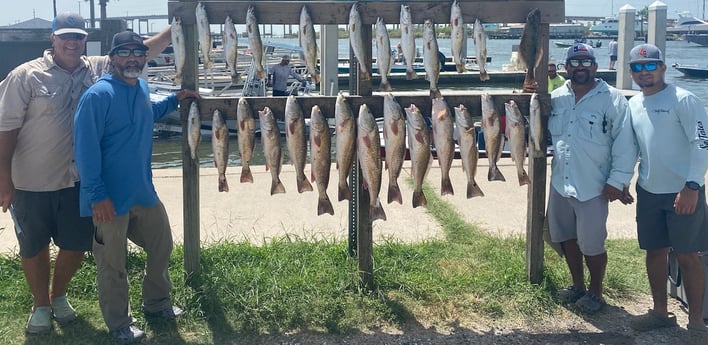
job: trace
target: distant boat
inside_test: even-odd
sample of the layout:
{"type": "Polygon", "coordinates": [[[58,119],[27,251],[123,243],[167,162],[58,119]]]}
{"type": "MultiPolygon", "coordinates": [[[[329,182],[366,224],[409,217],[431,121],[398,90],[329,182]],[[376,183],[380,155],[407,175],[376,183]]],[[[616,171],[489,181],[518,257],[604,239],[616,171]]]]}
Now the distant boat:
{"type": "Polygon", "coordinates": [[[572,46],[575,43],[569,42],[564,42],[554,41],[553,43],[556,47],[565,48],[572,46]]]}
{"type": "MultiPolygon", "coordinates": [[[[593,33],[608,36],[617,36],[619,28],[619,19],[616,15],[612,17],[607,17],[601,20],[601,22],[597,24],[590,27],[589,31],[593,33]]],[[[641,18],[637,17],[635,21],[634,31],[637,36],[643,36],[648,29],[648,22],[642,20],[641,18]]]]}
{"type": "Polygon", "coordinates": [[[578,43],[585,43],[590,45],[596,48],[598,48],[602,46],[602,41],[600,40],[599,39],[593,42],[592,40],[585,42],[585,39],[581,40],[576,40],[576,42],[568,42],[554,41],[553,43],[556,47],[565,48],[571,47],[573,44],[578,43]]]}
{"type": "Polygon", "coordinates": [[[708,48],[708,34],[688,34],[684,35],[686,41],[690,43],[694,43],[698,44],[702,46],[707,46],[708,48]]]}
{"type": "Polygon", "coordinates": [[[686,34],[708,34],[708,22],[705,21],[694,16],[689,12],[686,11],[678,14],[679,18],[674,26],[670,27],[666,29],[667,34],[673,34],[677,35],[686,34]]]}
{"type": "Polygon", "coordinates": [[[681,65],[677,63],[671,65],[688,77],[703,78],[708,78],[708,68],[703,68],[693,65],[681,65]]]}

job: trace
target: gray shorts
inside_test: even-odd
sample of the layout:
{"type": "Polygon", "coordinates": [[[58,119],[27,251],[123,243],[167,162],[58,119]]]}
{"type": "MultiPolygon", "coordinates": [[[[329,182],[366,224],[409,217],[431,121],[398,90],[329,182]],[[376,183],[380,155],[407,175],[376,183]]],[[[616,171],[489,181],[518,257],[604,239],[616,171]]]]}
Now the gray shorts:
{"type": "Polygon", "coordinates": [[[15,230],[19,245],[21,257],[26,258],[35,257],[52,239],[55,245],[64,250],[79,251],[91,251],[94,227],[91,217],[79,217],[79,187],[77,182],[75,187],[49,192],[33,192],[17,190],[13,196],[11,213],[15,226],[15,230]]]}
{"type": "Polygon", "coordinates": [[[574,198],[566,198],[559,194],[552,186],[550,192],[548,209],[549,232],[553,242],[561,243],[570,240],[576,240],[582,253],[587,256],[596,256],[606,252],[605,243],[607,236],[606,222],[608,215],[608,201],[600,196],[596,197],[585,202],[581,202],[574,198]]]}
{"type": "Polygon", "coordinates": [[[677,215],[674,211],[674,203],[677,193],[657,194],[651,193],[636,185],[637,199],[636,211],[637,215],[637,232],[640,249],[652,250],[671,247],[678,252],[696,252],[708,249],[708,223],[705,219],[708,215],[706,208],[705,186],[701,187],[695,212],[690,215],[677,215]]]}

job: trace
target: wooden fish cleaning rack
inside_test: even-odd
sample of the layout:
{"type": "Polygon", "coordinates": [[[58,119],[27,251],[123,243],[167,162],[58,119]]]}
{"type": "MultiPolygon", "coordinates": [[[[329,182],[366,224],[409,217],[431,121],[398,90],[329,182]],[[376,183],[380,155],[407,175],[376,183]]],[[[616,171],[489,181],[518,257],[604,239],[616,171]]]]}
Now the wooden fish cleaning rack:
{"type": "MultiPolygon", "coordinates": [[[[547,92],[548,39],[549,23],[563,22],[565,15],[565,0],[459,0],[465,23],[473,23],[478,17],[482,23],[524,23],[529,12],[537,7],[541,12],[541,33],[538,38],[538,43],[545,53],[535,75],[539,85],[544,133],[547,125],[547,116],[550,112],[550,96],[547,92]]],[[[206,9],[209,22],[214,25],[223,23],[228,15],[236,24],[245,24],[246,11],[250,6],[254,6],[259,24],[299,24],[299,16],[303,5],[307,5],[314,25],[348,25],[350,8],[357,1],[253,1],[231,0],[211,1],[202,1],[206,9]]],[[[545,214],[547,157],[529,150],[528,170],[531,181],[528,187],[526,242],[526,279],[533,284],[541,283],[543,276],[543,225],[545,214]]],[[[184,263],[188,281],[200,273],[199,164],[191,159],[186,134],[182,140],[183,173],[184,263]]],[[[349,209],[350,252],[357,256],[362,287],[373,289],[373,256],[372,225],[368,217],[368,194],[363,189],[358,164],[355,163],[350,181],[353,194],[349,209]]],[[[363,24],[374,24],[379,16],[388,24],[398,24],[401,4],[410,6],[413,23],[422,24],[427,18],[438,24],[449,24],[452,1],[405,1],[376,0],[372,1],[358,1],[363,24]]],[[[185,39],[186,53],[182,87],[194,90],[198,89],[198,43],[195,10],[199,1],[193,0],[168,1],[168,17],[181,17],[185,39]]],[[[350,49],[351,73],[348,99],[356,115],[361,104],[367,104],[376,118],[383,116],[383,95],[374,95],[371,80],[360,80],[355,59],[350,49]]],[[[199,101],[201,120],[210,120],[215,109],[221,110],[228,119],[235,119],[238,98],[218,97],[205,97],[199,101]]],[[[475,117],[481,114],[480,91],[471,90],[443,96],[450,106],[464,104],[475,117]]],[[[334,117],[335,96],[297,97],[305,116],[309,116],[309,109],[316,104],[328,118],[334,117]]],[[[283,120],[286,97],[246,97],[254,113],[267,105],[278,119],[283,120]]],[[[525,93],[495,93],[496,109],[503,109],[503,102],[514,99],[523,113],[527,113],[531,94],[525,93]]],[[[394,93],[398,102],[405,107],[413,103],[420,108],[424,116],[430,116],[431,97],[394,93]]],[[[180,107],[183,133],[187,133],[187,120],[190,101],[184,100],[180,107]]],[[[362,30],[365,42],[372,40],[371,26],[367,25],[362,30]]],[[[367,66],[372,66],[372,53],[369,45],[365,45],[367,66]]]]}

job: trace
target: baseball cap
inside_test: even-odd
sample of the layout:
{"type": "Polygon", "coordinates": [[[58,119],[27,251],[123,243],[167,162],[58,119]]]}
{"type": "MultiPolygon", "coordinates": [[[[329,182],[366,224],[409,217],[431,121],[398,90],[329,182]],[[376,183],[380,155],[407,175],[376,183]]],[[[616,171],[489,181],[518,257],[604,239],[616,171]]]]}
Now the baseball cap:
{"type": "Polygon", "coordinates": [[[570,47],[569,47],[566,55],[566,59],[569,59],[579,57],[586,57],[595,58],[593,48],[589,45],[581,43],[577,43],[570,47]]]}
{"type": "Polygon", "coordinates": [[[68,33],[76,33],[86,35],[88,35],[85,29],[85,22],[83,18],[79,15],[74,13],[63,13],[58,15],[53,19],[52,26],[52,30],[54,35],[58,35],[68,33]]]}
{"type": "Polygon", "coordinates": [[[146,50],[150,49],[147,46],[143,44],[143,38],[136,33],[132,31],[125,31],[117,33],[113,36],[111,48],[110,55],[113,55],[117,49],[127,45],[136,45],[140,48],[146,50]]]}
{"type": "Polygon", "coordinates": [[[660,49],[654,45],[650,44],[642,44],[633,48],[630,52],[630,63],[641,62],[650,62],[654,61],[663,62],[663,57],[662,53],[660,49]]]}

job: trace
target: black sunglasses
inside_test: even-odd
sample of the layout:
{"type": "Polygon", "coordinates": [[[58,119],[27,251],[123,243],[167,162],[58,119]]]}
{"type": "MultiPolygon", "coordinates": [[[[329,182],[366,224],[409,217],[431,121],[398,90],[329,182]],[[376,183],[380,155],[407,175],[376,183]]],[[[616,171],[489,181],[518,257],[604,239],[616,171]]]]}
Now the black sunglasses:
{"type": "Polygon", "coordinates": [[[119,49],[115,51],[115,55],[119,56],[120,57],[127,57],[131,55],[131,54],[136,57],[143,57],[147,55],[147,50],[137,48],[135,49],[119,49]]]}
{"type": "Polygon", "coordinates": [[[662,62],[647,62],[645,63],[630,63],[629,65],[632,71],[632,72],[639,73],[644,69],[649,72],[655,71],[661,63],[662,62]]]}
{"type": "Polygon", "coordinates": [[[62,40],[72,40],[70,39],[78,40],[82,40],[86,38],[86,35],[85,35],[78,33],[66,33],[57,35],[56,36],[62,40]]]}
{"type": "Polygon", "coordinates": [[[593,65],[594,61],[595,60],[591,58],[588,58],[584,59],[568,59],[566,63],[572,67],[578,67],[581,65],[584,67],[589,67],[593,65]]]}

